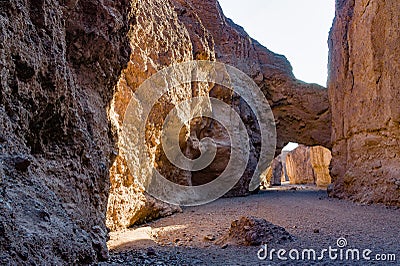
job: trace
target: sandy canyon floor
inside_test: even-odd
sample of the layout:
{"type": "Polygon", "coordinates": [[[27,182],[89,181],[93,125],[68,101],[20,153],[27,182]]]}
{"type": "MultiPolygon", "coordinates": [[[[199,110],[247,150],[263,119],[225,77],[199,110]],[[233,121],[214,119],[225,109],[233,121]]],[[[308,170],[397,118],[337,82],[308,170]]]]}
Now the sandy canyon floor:
{"type": "MultiPolygon", "coordinates": [[[[118,232],[113,232],[108,243],[110,250],[110,260],[98,265],[400,265],[400,209],[376,205],[364,205],[342,200],[328,198],[326,192],[313,187],[285,185],[277,189],[262,190],[259,194],[240,198],[224,198],[203,206],[187,207],[180,213],[141,226],[118,232]],[[219,239],[228,231],[232,221],[243,216],[253,216],[261,218],[283,227],[296,238],[293,242],[269,245],[267,259],[260,259],[257,254],[261,246],[248,247],[217,244],[219,239]],[[276,251],[272,253],[272,261],[269,256],[272,249],[284,249],[287,260],[279,259],[276,251]],[[316,250],[316,260],[308,259],[308,252],[302,253],[308,249],[316,250]],[[299,251],[299,260],[289,258],[289,253],[293,249],[299,251]],[[349,249],[358,249],[361,259],[353,259],[349,249]],[[321,256],[322,250],[332,248],[331,255],[327,251],[321,256]],[[361,254],[366,251],[365,257],[371,260],[366,260],[361,254]],[[340,243],[336,242],[342,238],[340,243]]],[[[264,250],[259,253],[261,257],[265,255],[264,250]]],[[[297,257],[294,250],[291,257],[297,257]]]]}

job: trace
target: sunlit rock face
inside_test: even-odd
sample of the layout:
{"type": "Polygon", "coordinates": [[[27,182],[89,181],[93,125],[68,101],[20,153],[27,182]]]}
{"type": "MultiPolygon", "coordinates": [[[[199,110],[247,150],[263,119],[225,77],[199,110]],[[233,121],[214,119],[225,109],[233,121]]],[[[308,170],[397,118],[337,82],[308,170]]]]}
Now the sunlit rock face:
{"type": "Polygon", "coordinates": [[[128,31],[130,6],[130,1],[94,1],[90,0],[70,1],[30,0],[0,1],[0,265],[85,265],[106,257],[108,253],[106,245],[107,232],[105,220],[109,182],[108,168],[112,165],[113,146],[107,113],[107,108],[113,96],[113,89],[118,80],[121,70],[129,59],[129,42],[125,36],[128,31]]]}
{"type": "MultiPolygon", "coordinates": [[[[131,59],[120,80],[113,101],[111,112],[112,121],[117,135],[121,129],[126,108],[133,93],[142,82],[159,70],[177,63],[192,60],[205,60],[218,61],[235,66],[254,79],[270,102],[277,121],[278,139],[278,151],[290,140],[301,140],[308,144],[320,144],[329,146],[330,136],[330,114],[326,89],[316,85],[307,84],[295,79],[290,64],[284,56],[273,53],[249,37],[242,29],[224,16],[216,0],[198,1],[162,1],[150,0],[138,2],[135,23],[131,25],[129,37],[132,50],[131,59]]],[[[230,154],[229,137],[222,127],[210,119],[193,120],[183,131],[181,138],[182,149],[188,158],[195,158],[200,154],[193,144],[193,138],[212,137],[219,143],[217,156],[213,163],[204,170],[193,173],[181,170],[172,165],[164,155],[161,145],[161,126],[168,112],[181,101],[197,95],[207,95],[223,100],[237,110],[245,124],[250,137],[250,158],[243,176],[227,196],[241,196],[249,194],[249,183],[257,164],[260,150],[260,133],[254,116],[247,105],[236,95],[225,89],[214,85],[204,84],[188,85],[182,87],[162,99],[156,108],[146,135],[148,146],[154,166],[169,180],[184,185],[200,185],[211,181],[220,175],[225,168],[230,154]]],[[[121,228],[179,210],[179,208],[163,204],[146,194],[130,173],[122,156],[119,154],[110,172],[111,186],[106,224],[113,229],[121,228]]]]}
{"type": "MultiPolygon", "coordinates": [[[[206,60],[217,61],[233,65],[251,77],[258,85],[269,101],[277,122],[277,152],[288,142],[297,140],[310,145],[319,144],[330,147],[330,114],[326,89],[314,84],[307,84],[297,80],[294,76],[290,64],[284,56],[273,53],[248,36],[244,30],[225,17],[216,0],[202,1],[198,0],[180,1],[149,0],[137,2],[136,19],[129,34],[130,44],[132,51],[130,61],[120,80],[112,103],[111,116],[116,136],[120,135],[126,108],[135,90],[148,78],[159,70],[177,63],[192,60],[206,60]]],[[[193,121],[184,128],[180,137],[181,148],[188,158],[196,158],[200,153],[193,140],[208,137],[214,138],[218,146],[218,153],[213,163],[202,171],[192,172],[183,171],[170,163],[163,152],[161,142],[161,126],[168,112],[180,102],[194,96],[208,95],[222,100],[237,110],[250,136],[250,158],[242,178],[225,196],[241,196],[249,194],[249,184],[258,161],[260,150],[260,133],[254,115],[240,97],[219,86],[207,84],[187,84],[162,98],[159,105],[154,108],[154,113],[147,129],[146,139],[153,166],[169,180],[182,185],[200,185],[213,180],[220,175],[225,168],[230,156],[229,137],[223,127],[211,119],[198,119],[193,121]]],[[[122,228],[180,210],[176,207],[164,204],[148,195],[130,172],[123,157],[119,154],[110,171],[111,185],[107,216],[107,226],[112,229],[122,228]]]]}
{"type": "Polygon", "coordinates": [[[400,11],[400,1],[349,1],[337,0],[336,5],[336,17],[329,38],[330,53],[329,66],[329,96],[332,109],[332,126],[333,156],[331,174],[335,184],[331,195],[342,198],[350,198],[357,201],[383,203],[391,205],[400,205],[400,162],[399,158],[400,150],[400,111],[399,107],[400,95],[400,63],[398,59],[400,55],[400,33],[398,15],[400,11]]]}
{"type": "Polygon", "coordinates": [[[310,161],[313,168],[313,169],[315,180],[316,185],[320,187],[327,187],[330,183],[331,185],[331,177],[329,172],[329,168],[332,156],[331,151],[321,146],[312,146],[314,147],[310,147],[310,161]]]}
{"type": "Polygon", "coordinates": [[[286,181],[285,176],[282,159],[281,155],[280,155],[278,156],[272,160],[271,165],[261,176],[261,187],[266,188],[273,186],[280,186],[282,181],[286,181]]]}
{"type": "Polygon", "coordinates": [[[313,169],[310,158],[310,147],[303,145],[299,145],[297,148],[287,154],[286,161],[286,168],[288,177],[291,184],[315,184],[315,178],[313,169]]]}
{"type": "MultiPolygon", "coordinates": [[[[129,40],[132,51],[130,61],[127,68],[123,72],[115,93],[110,114],[115,130],[116,135],[120,135],[123,125],[125,112],[135,90],[148,78],[159,70],[172,64],[193,59],[191,42],[187,31],[183,25],[178,21],[177,16],[173,8],[167,1],[138,1],[135,15],[136,19],[129,33],[129,40]]],[[[162,203],[144,192],[144,187],[139,184],[136,178],[131,174],[124,157],[119,154],[110,171],[111,184],[107,215],[107,226],[112,229],[125,228],[129,226],[176,212],[179,208],[162,203]]],[[[166,115],[176,104],[192,96],[192,90],[190,84],[181,87],[172,94],[165,96],[155,108],[154,114],[148,124],[147,142],[153,163],[160,165],[160,171],[166,174],[166,177],[182,185],[190,185],[190,174],[173,167],[163,155],[161,144],[161,127],[166,115]]]]}
{"type": "Polygon", "coordinates": [[[320,187],[327,187],[331,182],[331,178],[329,174],[329,167],[332,156],[329,150],[321,146],[316,146],[310,147],[303,145],[299,145],[297,148],[287,154],[286,159],[286,169],[289,180],[291,184],[315,184],[320,187]]]}

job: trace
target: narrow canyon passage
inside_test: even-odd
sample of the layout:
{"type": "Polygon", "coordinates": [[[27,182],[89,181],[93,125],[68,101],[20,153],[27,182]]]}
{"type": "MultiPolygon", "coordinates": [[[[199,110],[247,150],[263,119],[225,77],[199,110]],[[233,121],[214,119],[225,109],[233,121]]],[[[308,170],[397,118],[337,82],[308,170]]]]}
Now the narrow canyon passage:
{"type": "MultiPolygon", "coordinates": [[[[277,190],[262,191],[257,195],[253,195],[245,198],[224,198],[203,206],[185,208],[181,213],[121,232],[111,233],[111,239],[108,243],[111,254],[110,262],[99,265],[295,265],[311,265],[315,263],[322,263],[326,265],[365,265],[366,261],[331,260],[326,255],[323,261],[280,261],[275,254],[273,261],[258,259],[257,252],[261,247],[225,246],[219,245],[218,241],[227,231],[232,221],[243,216],[254,216],[263,218],[277,225],[284,227],[295,238],[293,242],[280,245],[271,245],[269,249],[314,249],[318,251],[327,247],[337,248],[337,239],[345,238],[349,248],[366,249],[372,250],[374,254],[399,254],[400,250],[398,243],[400,209],[391,207],[363,205],[341,200],[328,198],[326,192],[311,186],[289,185],[277,190]]],[[[375,262],[367,265],[396,265],[392,262],[375,262]]]]}
{"type": "MultiPolygon", "coordinates": [[[[0,265],[217,265],[266,265],[280,263],[257,260],[257,253],[264,242],[276,249],[344,247],[371,250],[371,255],[398,256],[394,264],[399,263],[400,151],[400,0],[335,0],[335,17],[328,38],[329,51],[327,88],[297,79],[288,58],[249,36],[245,29],[226,16],[217,0],[20,0],[8,1],[0,0],[0,265]],[[176,109],[178,119],[170,127],[176,130],[178,150],[188,158],[197,158],[202,147],[213,147],[218,151],[215,162],[202,172],[173,165],[163,145],[164,137],[163,126],[170,111],[176,109]],[[232,154],[241,154],[231,164],[242,172],[227,176],[232,185],[219,196],[231,196],[199,207],[177,206],[185,200],[205,195],[219,186],[195,194],[190,183],[199,184],[212,180],[221,173],[232,154]],[[160,172],[166,181],[189,189],[180,194],[170,187],[158,186],[163,194],[173,195],[178,201],[163,201],[148,190],[144,183],[160,172]],[[266,191],[262,190],[258,178],[270,163],[257,164],[268,156],[275,158],[289,141],[304,144],[284,158],[277,159],[263,182],[266,191]],[[206,105],[198,104],[185,109],[181,104],[201,96],[206,105]],[[214,111],[211,99],[221,101],[230,111],[214,111]],[[225,115],[226,123],[214,122],[208,115],[214,112],[225,115]],[[250,136],[233,143],[228,128],[234,132],[250,136]],[[264,136],[276,152],[263,152],[264,136]],[[207,118],[187,120],[188,113],[207,118]],[[152,83],[147,80],[158,72],[160,79],[152,83]],[[220,78],[225,84],[206,79],[211,76],[220,78]],[[221,90],[232,86],[243,93],[221,90]],[[262,131],[264,124],[273,125],[273,130],[262,131]],[[201,139],[215,139],[207,144],[201,147],[201,139]],[[203,66],[203,73],[198,68],[181,67],[190,65],[203,66]],[[138,99],[134,108],[128,108],[132,99],[138,99]],[[292,184],[287,183],[282,164],[292,184]],[[212,64],[225,67],[206,68],[212,64]],[[133,122],[126,127],[125,119],[133,122]]],[[[321,264],[365,264],[388,265],[377,260],[342,262],[328,260],[321,264]]],[[[261,24],[266,28],[274,28],[279,22],[261,24]]],[[[289,4],[284,8],[303,14],[289,4]]],[[[281,18],[287,20],[289,14],[283,11],[281,18]]]]}

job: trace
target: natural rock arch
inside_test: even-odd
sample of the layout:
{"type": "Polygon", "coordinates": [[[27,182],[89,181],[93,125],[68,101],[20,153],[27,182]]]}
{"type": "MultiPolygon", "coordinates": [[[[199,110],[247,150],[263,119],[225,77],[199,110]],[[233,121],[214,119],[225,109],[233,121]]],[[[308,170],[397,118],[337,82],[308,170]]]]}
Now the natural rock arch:
{"type": "MultiPolygon", "coordinates": [[[[147,78],[158,70],[178,62],[197,59],[218,61],[235,66],[253,78],[268,99],[276,119],[277,129],[277,154],[286,143],[293,140],[310,145],[323,145],[330,148],[330,115],[327,90],[319,85],[301,82],[294,77],[290,64],[284,56],[273,53],[248,36],[243,29],[224,16],[216,0],[202,1],[195,0],[185,1],[174,0],[167,5],[155,0],[142,2],[137,6],[136,17],[137,23],[132,26],[129,36],[132,49],[131,59],[120,80],[113,101],[111,112],[116,129],[121,128],[125,110],[133,91],[147,78]],[[152,21],[161,22],[154,26],[152,21]],[[163,32],[162,39],[157,33],[163,32]],[[155,6],[161,6],[156,11],[155,6]]],[[[130,174],[122,157],[118,156],[111,170],[111,188],[108,206],[107,223],[110,228],[116,229],[161,216],[178,210],[178,208],[164,204],[143,193],[130,174]]],[[[158,109],[158,121],[154,123],[149,132],[153,139],[149,143],[160,143],[160,123],[168,111],[181,100],[196,95],[207,95],[222,99],[229,98],[228,103],[238,110],[248,127],[248,131],[252,137],[251,158],[244,175],[238,183],[227,195],[233,196],[249,194],[248,185],[256,164],[259,151],[259,134],[251,116],[250,110],[238,99],[221,88],[201,85],[193,87],[187,86],[180,89],[180,93],[169,95],[160,106],[168,104],[168,109],[158,109]]],[[[165,157],[159,144],[148,146],[154,154],[154,165],[164,165],[159,170],[174,181],[184,184],[191,178],[191,174],[180,170],[172,166],[165,157]]],[[[211,136],[221,139],[227,138],[220,127],[211,126],[211,121],[206,120],[190,126],[192,131],[208,131],[211,136]]],[[[215,164],[206,170],[217,175],[221,172],[221,165],[215,164]]],[[[222,151],[220,158],[230,157],[227,151],[222,151]]],[[[189,151],[188,157],[194,155],[189,151]]]]}

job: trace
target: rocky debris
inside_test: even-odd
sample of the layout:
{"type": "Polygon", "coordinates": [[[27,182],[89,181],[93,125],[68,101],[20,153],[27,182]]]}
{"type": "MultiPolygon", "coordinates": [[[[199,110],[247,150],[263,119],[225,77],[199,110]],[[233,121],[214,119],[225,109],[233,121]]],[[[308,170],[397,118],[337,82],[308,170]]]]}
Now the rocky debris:
{"type": "Polygon", "coordinates": [[[310,147],[303,145],[299,145],[297,148],[287,154],[286,159],[286,170],[291,184],[315,184],[321,187],[327,187],[331,182],[331,178],[329,174],[329,166],[331,159],[331,152],[327,149],[321,146],[310,147]]]}
{"type": "Polygon", "coordinates": [[[264,219],[250,216],[251,217],[242,217],[238,220],[232,221],[231,226],[227,234],[219,239],[216,243],[222,245],[230,244],[244,246],[256,246],[262,244],[268,244],[273,243],[280,244],[292,241],[294,238],[283,228],[279,226],[273,224],[269,222],[264,219]]]}
{"type": "Polygon", "coordinates": [[[0,162],[0,183],[2,183],[4,178],[5,178],[5,172],[4,174],[3,163],[1,159],[0,162]]]}
{"type": "Polygon", "coordinates": [[[210,241],[214,241],[216,239],[215,236],[211,235],[206,235],[205,237],[204,235],[204,240],[210,241]]]}
{"type": "Polygon", "coordinates": [[[147,248],[146,254],[149,256],[155,256],[156,254],[156,252],[154,248],[152,247],[148,247],[150,248],[147,248]]]}
{"type": "Polygon", "coordinates": [[[332,154],[331,173],[334,183],[333,191],[331,195],[342,198],[348,198],[367,203],[381,203],[400,206],[400,190],[395,183],[400,175],[400,162],[399,158],[400,150],[400,111],[399,107],[400,97],[399,89],[400,59],[400,26],[397,19],[400,9],[400,1],[387,1],[371,0],[366,3],[362,1],[354,1],[336,0],[336,16],[329,36],[329,76],[328,80],[329,94],[332,110],[332,137],[333,145],[332,154]]]}
{"type": "MultiPolygon", "coordinates": [[[[127,265],[148,265],[171,266],[194,265],[203,265],[204,261],[203,254],[197,258],[193,256],[189,256],[185,251],[175,247],[171,249],[159,249],[156,254],[152,254],[150,255],[145,252],[138,250],[133,250],[110,254],[110,259],[106,262],[102,262],[97,264],[98,266],[127,265]]],[[[154,252],[157,251],[153,248],[154,252]]]]}
{"type": "Polygon", "coordinates": [[[31,161],[27,158],[19,156],[13,158],[13,161],[15,169],[19,171],[26,172],[31,163],[31,161]]]}

